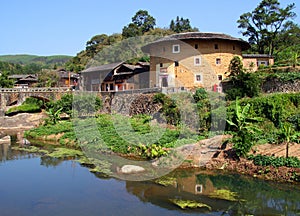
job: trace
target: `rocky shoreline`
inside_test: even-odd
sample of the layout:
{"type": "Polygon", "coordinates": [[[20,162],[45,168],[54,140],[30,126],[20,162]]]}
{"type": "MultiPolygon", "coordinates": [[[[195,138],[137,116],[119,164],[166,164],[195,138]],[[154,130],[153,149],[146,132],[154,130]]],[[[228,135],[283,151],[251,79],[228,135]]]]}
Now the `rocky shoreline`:
{"type": "Polygon", "coordinates": [[[0,117],[0,123],[1,121],[0,128],[0,138],[7,135],[17,134],[18,132],[22,132],[26,130],[29,130],[36,127],[40,125],[46,117],[46,114],[42,113],[32,113],[34,114],[26,113],[21,113],[10,117],[6,116],[4,116],[0,117]]]}

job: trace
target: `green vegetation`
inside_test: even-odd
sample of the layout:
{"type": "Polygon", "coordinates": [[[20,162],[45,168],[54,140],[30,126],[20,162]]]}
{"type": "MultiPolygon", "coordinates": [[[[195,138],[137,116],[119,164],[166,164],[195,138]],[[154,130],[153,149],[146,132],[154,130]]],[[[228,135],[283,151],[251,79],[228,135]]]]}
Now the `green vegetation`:
{"type": "Polygon", "coordinates": [[[281,8],[278,0],[262,0],[259,4],[253,11],[242,14],[237,22],[239,25],[238,27],[242,29],[242,35],[248,37],[249,43],[253,45],[252,50],[261,54],[266,53],[272,55],[276,48],[278,42],[278,35],[282,34],[287,27],[292,26],[291,20],[296,17],[296,13],[292,11],[296,8],[294,3],[288,5],[284,8],[281,8]]]}
{"type": "Polygon", "coordinates": [[[43,100],[31,97],[27,98],[26,99],[21,105],[14,107],[11,108],[4,114],[9,115],[13,115],[19,113],[34,113],[41,112],[42,108],[45,106],[45,102],[43,100]]]}
{"type": "Polygon", "coordinates": [[[2,72],[1,71],[0,69],[0,88],[11,88],[13,85],[13,81],[8,79],[8,73],[6,71],[2,72]]]}
{"type": "Polygon", "coordinates": [[[189,19],[185,19],[182,17],[177,16],[176,19],[177,20],[171,20],[169,27],[172,31],[177,33],[186,32],[195,32],[200,30],[197,28],[192,28],[189,19]]]}
{"type": "Polygon", "coordinates": [[[174,177],[166,176],[162,176],[164,177],[160,177],[160,178],[155,180],[155,184],[156,183],[163,186],[173,186],[177,184],[177,179],[174,177]]]}
{"type": "Polygon", "coordinates": [[[221,199],[231,201],[239,201],[238,196],[239,195],[235,192],[230,191],[225,189],[218,189],[220,190],[216,190],[208,196],[212,197],[210,198],[214,198],[221,199]]]}
{"type": "Polygon", "coordinates": [[[211,207],[208,205],[197,201],[191,200],[172,199],[169,200],[174,204],[178,206],[182,209],[197,208],[203,208],[207,210],[211,211],[211,207]]]}
{"type": "Polygon", "coordinates": [[[71,56],[62,55],[46,56],[26,55],[1,55],[0,57],[0,61],[5,62],[24,65],[35,64],[45,66],[53,66],[54,64],[58,65],[62,65],[72,58],[71,56]]]}
{"type": "Polygon", "coordinates": [[[74,131],[72,122],[70,121],[60,121],[59,124],[55,124],[55,125],[51,124],[43,125],[25,132],[25,136],[29,139],[41,140],[58,142],[60,145],[65,146],[76,148],[80,148],[79,147],[76,142],[76,136],[74,131]],[[59,138],[53,137],[53,135],[57,135],[60,134],[59,138]]]}
{"type": "Polygon", "coordinates": [[[236,132],[233,136],[234,148],[236,150],[236,154],[239,156],[244,156],[249,152],[252,147],[254,143],[254,134],[260,131],[253,124],[259,121],[261,121],[262,120],[256,117],[250,117],[250,103],[246,104],[246,106],[242,107],[240,105],[238,100],[236,100],[235,105],[235,116],[233,119],[233,121],[227,120],[228,124],[233,127],[236,132]]]}
{"type": "Polygon", "coordinates": [[[264,166],[268,166],[279,167],[284,166],[289,167],[300,168],[300,161],[298,158],[294,157],[287,157],[289,158],[281,157],[270,156],[258,155],[250,155],[247,157],[249,160],[253,160],[253,161],[255,165],[264,166]]]}
{"type": "Polygon", "coordinates": [[[56,149],[52,152],[47,154],[47,156],[57,158],[61,158],[74,157],[74,158],[78,157],[82,157],[84,155],[82,151],[77,150],[73,149],[61,148],[54,148],[56,149]]]}

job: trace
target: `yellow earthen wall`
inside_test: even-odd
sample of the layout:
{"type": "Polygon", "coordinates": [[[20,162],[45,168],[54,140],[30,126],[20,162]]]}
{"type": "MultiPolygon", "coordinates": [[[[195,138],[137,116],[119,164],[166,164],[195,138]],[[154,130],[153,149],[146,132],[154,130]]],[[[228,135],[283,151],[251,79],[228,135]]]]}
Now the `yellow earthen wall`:
{"type": "Polygon", "coordinates": [[[224,79],[226,77],[225,72],[227,72],[231,59],[236,55],[241,57],[242,49],[238,42],[233,41],[215,40],[190,40],[185,42],[177,41],[170,43],[164,43],[151,47],[150,71],[150,77],[151,83],[156,83],[157,74],[157,68],[160,63],[167,64],[165,63],[174,64],[175,59],[179,62],[179,66],[177,69],[177,73],[175,76],[177,80],[176,83],[180,86],[184,86],[188,88],[201,87],[209,88],[218,83],[217,75],[222,75],[224,79]],[[172,53],[172,44],[180,44],[180,53],[172,53]],[[194,65],[194,56],[201,56],[201,65],[194,65]],[[202,83],[195,82],[195,74],[199,74],[198,73],[202,75],[202,83]],[[217,57],[221,59],[221,64],[217,66],[216,61],[217,57]],[[198,50],[195,49],[195,44],[198,44],[198,50]],[[218,49],[215,49],[215,44],[218,44],[218,49]]]}

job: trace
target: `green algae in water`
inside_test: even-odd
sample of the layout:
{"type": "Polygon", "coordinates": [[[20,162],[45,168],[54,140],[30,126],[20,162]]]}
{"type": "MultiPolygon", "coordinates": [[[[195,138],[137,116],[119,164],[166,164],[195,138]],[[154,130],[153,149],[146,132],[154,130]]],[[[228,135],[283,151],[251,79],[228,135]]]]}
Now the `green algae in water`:
{"type": "Polygon", "coordinates": [[[166,186],[175,185],[177,184],[177,179],[173,177],[169,177],[165,176],[163,177],[162,177],[154,181],[156,183],[160,185],[166,186]]]}
{"type": "Polygon", "coordinates": [[[174,204],[178,206],[182,209],[195,208],[205,208],[210,211],[211,211],[211,207],[209,205],[202,203],[192,200],[188,200],[174,199],[170,199],[170,201],[174,204]]]}
{"type": "Polygon", "coordinates": [[[238,199],[238,194],[235,192],[230,191],[225,189],[219,189],[221,190],[216,190],[208,196],[212,197],[210,198],[215,198],[224,200],[233,201],[242,201],[238,199]]]}
{"type": "Polygon", "coordinates": [[[73,157],[80,157],[84,156],[83,152],[78,150],[73,149],[61,148],[57,148],[51,153],[47,154],[47,156],[52,157],[58,158],[73,157]]]}
{"type": "Polygon", "coordinates": [[[76,161],[78,162],[82,165],[84,166],[93,167],[89,169],[90,172],[98,174],[103,174],[101,175],[107,176],[112,175],[111,169],[110,169],[112,164],[106,161],[101,160],[93,158],[89,158],[84,156],[82,158],[81,156],[79,160],[76,161]]]}
{"type": "Polygon", "coordinates": [[[30,153],[35,153],[48,154],[49,152],[47,150],[43,149],[41,149],[35,146],[23,147],[17,147],[15,146],[11,148],[13,150],[22,151],[30,153]]]}

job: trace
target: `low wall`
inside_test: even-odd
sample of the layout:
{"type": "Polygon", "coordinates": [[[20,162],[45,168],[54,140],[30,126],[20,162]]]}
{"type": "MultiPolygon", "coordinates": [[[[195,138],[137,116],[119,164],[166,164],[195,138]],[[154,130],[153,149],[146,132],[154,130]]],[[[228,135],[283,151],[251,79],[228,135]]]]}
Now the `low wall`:
{"type": "MultiPolygon", "coordinates": [[[[282,81],[276,78],[272,78],[272,79],[265,80],[262,85],[261,89],[263,93],[272,93],[281,92],[285,93],[292,92],[300,92],[300,80],[286,81],[282,81]]],[[[224,81],[226,82],[222,82],[222,86],[224,93],[225,91],[230,89],[234,87],[233,86],[232,82],[228,81],[224,81]]]]}

